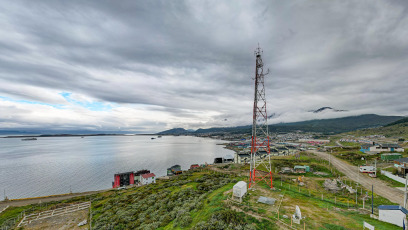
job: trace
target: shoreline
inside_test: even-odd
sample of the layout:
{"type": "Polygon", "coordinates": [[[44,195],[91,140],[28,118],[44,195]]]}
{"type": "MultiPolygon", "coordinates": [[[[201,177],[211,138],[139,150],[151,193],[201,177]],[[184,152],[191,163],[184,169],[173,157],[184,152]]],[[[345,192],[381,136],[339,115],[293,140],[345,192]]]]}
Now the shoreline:
{"type": "Polygon", "coordinates": [[[30,138],[37,137],[78,137],[97,136],[156,136],[156,134],[40,134],[36,135],[32,134],[34,135],[24,135],[8,136],[0,137],[3,138],[27,138],[32,137],[30,138]]]}
{"type": "Polygon", "coordinates": [[[80,196],[83,196],[95,194],[107,191],[112,190],[112,188],[108,189],[94,191],[91,191],[75,193],[58,194],[46,196],[36,197],[22,198],[16,199],[4,200],[0,201],[0,206],[4,205],[17,207],[24,206],[32,204],[40,203],[44,202],[59,201],[68,199],[80,196]]]}

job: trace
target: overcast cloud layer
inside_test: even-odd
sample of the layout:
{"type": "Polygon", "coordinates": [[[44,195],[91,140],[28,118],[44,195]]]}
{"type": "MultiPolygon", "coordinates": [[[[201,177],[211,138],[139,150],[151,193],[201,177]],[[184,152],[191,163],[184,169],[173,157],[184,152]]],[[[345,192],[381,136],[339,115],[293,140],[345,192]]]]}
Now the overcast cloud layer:
{"type": "Polygon", "coordinates": [[[371,113],[386,115],[407,115],[408,61],[408,2],[382,0],[326,1],[81,1],[2,1],[0,7],[0,129],[59,129],[126,130],[136,132],[152,132],[178,127],[189,128],[246,125],[251,123],[255,64],[254,50],[259,42],[264,51],[263,59],[270,72],[266,79],[268,113],[279,115],[269,123],[296,121],[371,113]],[[307,111],[326,106],[349,111],[315,114],[307,111]]]}

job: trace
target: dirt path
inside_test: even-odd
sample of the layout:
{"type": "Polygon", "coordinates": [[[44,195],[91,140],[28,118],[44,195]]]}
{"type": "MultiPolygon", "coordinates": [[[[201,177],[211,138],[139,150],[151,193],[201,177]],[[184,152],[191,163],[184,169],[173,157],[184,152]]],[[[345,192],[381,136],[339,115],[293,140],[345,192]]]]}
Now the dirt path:
{"type": "Polygon", "coordinates": [[[19,199],[8,201],[4,201],[0,202],[0,207],[13,206],[19,207],[20,206],[24,206],[41,202],[59,201],[69,199],[75,197],[89,195],[98,193],[110,190],[109,188],[108,190],[94,191],[80,193],[76,193],[60,195],[45,197],[31,198],[23,199],[19,199]]]}
{"type": "MultiPolygon", "coordinates": [[[[357,167],[350,164],[344,161],[333,156],[331,156],[331,162],[333,166],[337,168],[340,172],[344,173],[347,177],[354,181],[358,182],[368,190],[371,190],[373,184],[374,186],[374,193],[386,198],[392,202],[397,203],[403,205],[404,194],[401,190],[388,186],[387,184],[379,179],[375,178],[368,177],[367,175],[359,175],[357,167]]],[[[312,151],[308,151],[313,153],[319,157],[329,161],[329,154],[324,152],[312,151]]]]}

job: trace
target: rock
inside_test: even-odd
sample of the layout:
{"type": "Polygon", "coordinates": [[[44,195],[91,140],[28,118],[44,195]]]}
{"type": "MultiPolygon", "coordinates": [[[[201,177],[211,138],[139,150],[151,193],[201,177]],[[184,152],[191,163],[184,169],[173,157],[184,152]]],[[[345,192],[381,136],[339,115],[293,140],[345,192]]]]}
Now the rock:
{"type": "Polygon", "coordinates": [[[79,227],[87,224],[87,220],[85,220],[79,223],[78,224],[77,226],[79,227]]]}

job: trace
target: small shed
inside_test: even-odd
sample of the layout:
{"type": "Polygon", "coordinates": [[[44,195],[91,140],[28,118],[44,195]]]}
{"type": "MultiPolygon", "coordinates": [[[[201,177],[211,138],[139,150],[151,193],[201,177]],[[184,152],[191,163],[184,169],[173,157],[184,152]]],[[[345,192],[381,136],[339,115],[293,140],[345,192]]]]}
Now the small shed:
{"type": "Polygon", "coordinates": [[[295,167],[294,165],[294,171],[297,172],[303,172],[301,171],[306,172],[310,172],[310,167],[305,165],[303,166],[296,165],[295,167]]]}
{"type": "Polygon", "coordinates": [[[382,221],[397,225],[398,226],[403,227],[404,220],[406,224],[406,216],[408,212],[408,210],[398,205],[381,205],[378,207],[379,211],[379,220],[382,221]]]}
{"type": "Polygon", "coordinates": [[[243,181],[239,181],[238,183],[233,186],[233,196],[240,199],[240,201],[242,201],[242,197],[246,194],[247,190],[247,183],[243,181]]]}

